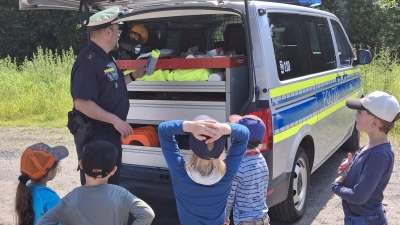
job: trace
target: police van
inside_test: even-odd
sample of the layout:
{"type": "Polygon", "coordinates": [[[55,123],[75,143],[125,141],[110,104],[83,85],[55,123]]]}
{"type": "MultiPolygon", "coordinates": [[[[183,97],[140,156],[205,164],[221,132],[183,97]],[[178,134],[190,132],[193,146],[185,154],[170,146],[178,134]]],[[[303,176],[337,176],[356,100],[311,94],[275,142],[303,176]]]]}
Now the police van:
{"type": "MultiPolygon", "coordinates": [[[[263,141],[262,153],[268,164],[270,176],[267,201],[270,216],[275,219],[290,222],[297,222],[305,214],[310,175],[341,147],[347,151],[354,151],[359,146],[359,135],[354,123],[354,112],[345,106],[345,98],[363,96],[359,65],[369,63],[373,58],[368,50],[353,51],[343,26],[335,15],[311,7],[321,3],[314,0],[284,1],[259,1],[237,0],[227,1],[135,0],[70,0],[20,0],[20,10],[47,9],[59,9],[76,10],[85,17],[85,11],[92,13],[114,6],[121,7],[121,21],[120,49],[115,55],[119,67],[124,70],[135,69],[147,61],[142,55],[156,49],[162,49],[156,65],[156,71],[167,74],[159,79],[130,82],[129,86],[130,108],[127,120],[134,128],[147,127],[157,128],[162,121],[178,119],[191,120],[198,115],[205,114],[219,121],[227,121],[231,114],[252,114],[261,117],[267,126],[267,131],[263,141]],[[219,74],[215,80],[196,80],[192,75],[205,70],[212,74],[219,74]],[[180,75],[187,73],[191,75],[175,77],[176,71],[180,71],[180,75]]],[[[172,190],[170,175],[160,147],[137,138],[123,144],[121,178],[125,184],[140,189],[155,189],[172,190]]],[[[183,136],[176,138],[184,156],[188,156],[187,137],[183,136]]]]}

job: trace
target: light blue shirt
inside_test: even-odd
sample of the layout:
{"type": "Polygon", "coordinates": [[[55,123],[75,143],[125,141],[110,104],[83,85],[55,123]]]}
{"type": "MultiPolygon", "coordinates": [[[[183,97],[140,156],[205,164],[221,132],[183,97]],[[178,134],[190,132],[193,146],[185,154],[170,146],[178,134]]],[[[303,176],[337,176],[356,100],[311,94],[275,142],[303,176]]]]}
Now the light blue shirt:
{"type": "Polygon", "coordinates": [[[36,225],[39,219],[48,211],[52,208],[60,201],[60,197],[51,189],[46,186],[39,186],[29,183],[26,185],[31,188],[33,202],[34,220],[34,225],[36,225]]]}

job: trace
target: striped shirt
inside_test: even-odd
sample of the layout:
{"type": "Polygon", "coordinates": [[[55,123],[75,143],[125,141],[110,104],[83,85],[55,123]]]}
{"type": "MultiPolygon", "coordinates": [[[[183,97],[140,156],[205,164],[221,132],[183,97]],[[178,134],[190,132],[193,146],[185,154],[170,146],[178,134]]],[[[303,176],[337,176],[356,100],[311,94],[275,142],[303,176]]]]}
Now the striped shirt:
{"type": "Polygon", "coordinates": [[[232,187],[227,201],[226,212],[226,221],[228,221],[230,212],[233,208],[233,216],[234,224],[237,225],[242,221],[250,221],[260,219],[267,214],[268,210],[266,203],[266,194],[268,186],[269,174],[268,168],[265,160],[261,153],[253,156],[245,156],[242,161],[238,172],[232,184],[232,187]]]}

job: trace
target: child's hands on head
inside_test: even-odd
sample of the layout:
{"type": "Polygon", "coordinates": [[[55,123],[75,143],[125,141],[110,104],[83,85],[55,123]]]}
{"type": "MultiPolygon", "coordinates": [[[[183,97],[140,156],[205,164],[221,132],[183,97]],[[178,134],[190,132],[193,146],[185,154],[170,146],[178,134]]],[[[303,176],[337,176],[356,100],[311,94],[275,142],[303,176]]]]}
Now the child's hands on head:
{"type": "Polygon", "coordinates": [[[214,141],[218,139],[223,135],[227,135],[231,133],[231,128],[228,124],[224,123],[219,123],[213,120],[200,120],[196,121],[185,121],[183,124],[183,131],[192,133],[195,138],[201,141],[206,140],[206,144],[207,144],[214,141]]]}
{"type": "Polygon", "coordinates": [[[183,125],[183,131],[192,133],[195,138],[201,141],[206,139],[205,135],[206,136],[211,137],[218,135],[218,129],[217,122],[213,120],[200,120],[196,121],[185,121],[183,125]]]}

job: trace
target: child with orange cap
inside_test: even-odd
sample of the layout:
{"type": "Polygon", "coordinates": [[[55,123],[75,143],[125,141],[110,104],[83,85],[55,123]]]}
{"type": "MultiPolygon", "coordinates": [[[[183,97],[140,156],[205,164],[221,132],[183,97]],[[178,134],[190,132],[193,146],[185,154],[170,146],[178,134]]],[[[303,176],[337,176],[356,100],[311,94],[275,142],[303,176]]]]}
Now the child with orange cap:
{"type": "Polygon", "coordinates": [[[17,216],[17,225],[28,224],[37,224],[38,220],[50,209],[56,205],[60,200],[60,198],[53,190],[46,186],[48,181],[53,180],[57,173],[57,167],[61,159],[67,157],[69,153],[66,147],[62,146],[51,147],[43,143],[38,143],[28,147],[21,156],[20,167],[21,174],[18,179],[20,181],[17,188],[15,202],[15,208],[17,216]],[[30,179],[30,183],[26,183],[29,181],[30,179]]]}

